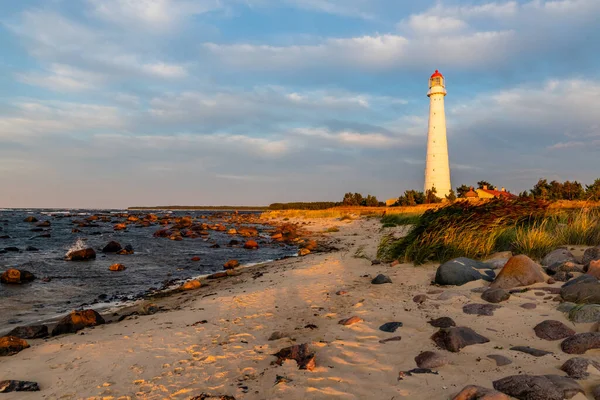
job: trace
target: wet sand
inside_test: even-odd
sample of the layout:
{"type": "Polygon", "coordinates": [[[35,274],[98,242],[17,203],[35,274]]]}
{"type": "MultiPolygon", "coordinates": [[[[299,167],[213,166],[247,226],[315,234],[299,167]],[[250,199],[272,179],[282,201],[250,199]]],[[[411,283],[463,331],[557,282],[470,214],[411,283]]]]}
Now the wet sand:
{"type": "MultiPolygon", "coordinates": [[[[560,341],[551,342],[536,338],[532,327],[546,319],[560,320],[579,332],[588,332],[591,324],[571,324],[556,308],[556,302],[535,290],[512,295],[493,316],[466,315],[462,310],[463,304],[484,302],[473,289],[487,284],[479,280],[460,287],[441,288],[430,285],[437,265],[372,265],[381,234],[378,219],[362,219],[349,222],[316,219],[309,228],[318,233],[335,224],[341,231],[324,235],[316,240],[336,242],[338,251],[282,260],[242,270],[240,275],[217,281],[207,281],[201,289],[152,300],[166,311],[147,316],[132,316],[122,321],[83,330],[83,334],[64,335],[46,340],[30,340],[31,347],[13,356],[0,358],[0,378],[37,381],[42,392],[4,394],[3,399],[187,399],[201,394],[228,395],[241,399],[448,399],[469,383],[490,387],[493,380],[521,373],[565,375],[557,369],[571,356],[560,351],[560,341]],[[437,349],[430,336],[437,331],[426,321],[448,315],[460,326],[467,326],[489,339],[490,343],[468,346],[456,354],[437,349]],[[295,361],[286,361],[282,366],[272,365],[276,358],[272,354],[285,347],[306,342],[316,354],[316,367],[313,371],[299,370],[295,361]],[[439,375],[419,374],[398,379],[400,372],[416,368],[414,357],[426,350],[441,351],[451,363],[438,369],[439,375]],[[513,346],[521,345],[554,352],[540,358],[509,350],[513,346]],[[393,320],[404,324],[394,333],[381,332],[378,327],[393,320]],[[497,367],[489,354],[502,354],[514,362],[508,366],[497,367]],[[373,285],[370,280],[381,273],[391,277],[392,284],[373,285]],[[365,321],[348,326],[341,326],[337,321],[357,315],[365,321]],[[275,330],[287,333],[289,337],[271,341],[267,340],[275,330]],[[422,304],[413,303],[413,296],[426,293],[428,299],[422,304]],[[519,306],[524,303],[537,303],[537,309],[527,310],[519,306]],[[401,341],[379,342],[394,336],[401,336],[401,341]],[[278,376],[285,377],[287,382],[276,384],[278,376]]],[[[586,389],[600,383],[599,376],[581,382],[586,389]]],[[[599,350],[592,350],[586,356],[597,356],[599,350]]]]}

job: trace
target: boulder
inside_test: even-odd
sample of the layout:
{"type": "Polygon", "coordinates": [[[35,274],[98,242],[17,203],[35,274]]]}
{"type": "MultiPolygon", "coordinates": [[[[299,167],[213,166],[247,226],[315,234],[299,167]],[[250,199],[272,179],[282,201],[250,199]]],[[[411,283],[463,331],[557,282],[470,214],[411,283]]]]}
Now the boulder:
{"type": "Polygon", "coordinates": [[[40,390],[38,383],[35,382],[25,381],[9,380],[0,381],[0,393],[21,392],[32,392],[40,390]]]}
{"type": "Polygon", "coordinates": [[[587,379],[590,375],[590,371],[595,375],[600,375],[600,363],[581,357],[574,357],[565,362],[560,368],[562,371],[566,372],[569,377],[575,379],[587,379]]]}
{"type": "Polygon", "coordinates": [[[29,216],[24,219],[24,222],[29,223],[34,223],[38,222],[38,219],[36,217],[32,216],[29,216]]]}
{"type": "Polygon", "coordinates": [[[105,321],[101,315],[92,309],[86,309],[88,310],[74,311],[60,320],[52,331],[52,336],[69,333],[75,333],[85,328],[100,325],[105,323],[105,321]]]}
{"type": "Polygon", "coordinates": [[[23,339],[35,339],[47,337],[49,334],[47,326],[43,325],[36,325],[32,326],[25,326],[17,327],[10,331],[6,336],[11,336],[23,339]]]}
{"type": "Polygon", "coordinates": [[[452,285],[461,286],[471,281],[480,280],[492,281],[495,275],[493,271],[484,263],[464,257],[460,257],[449,261],[439,266],[435,276],[435,283],[439,285],[452,285]]]}
{"type": "Polygon", "coordinates": [[[131,244],[128,244],[122,249],[116,252],[117,255],[130,255],[134,254],[134,250],[131,244]]]}
{"type": "Polygon", "coordinates": [[[239,267],[240,265],[239,261],[235,260],[229,260],[224,264],[224,268],[227,269],[233,269],[239,267]]]}
{"type": "Polygon", "coordinates": [[[113,228],[115,231],[126,230],[127,228],[127,224],[125,223],[118,223],[113,226],[113,228]]]}
{"type": "Polygon", "coordinates": [[[564,339],[568,337],[573,336],[576,332],[559,321],[553,320],[545,320],[534,327],[534,329],[536,336],[542,339],[550,341],[564,339]]]}
{"type": "Polygon", "coordinates": [[[584,304],[573,307],[569,312],[568,317],[570,321],[577,323],[585,323],[600,322],[600,304],[584,304]]]}
{"type": "Polygon", "coordinates": [[[600,260],[591,260],[588,266],[587,273],[588,274],[595,277],[595,278],[600,279],[600,260]]]}
{"type": "Polygon", "coordinates": [[[115,241],[111,241],[105,246],[104,247],[102,250],[103,253],[116,253],[122,249],[122,248],[121,244],[115,241]]]}
{"type": "Polygon", "coordinates": [[[0,356],[10,356],[18,353],[26,348],[30,347],[28,343],[24,340],[20,338],[13,336],[4,336],[0,338],[0,356]]]}
{"type": "Polygon", "coordinates": [[[122,271],[126,270],[126,268],[123,264],[117,263],[110,265],[109,270],[112,271],[116,272],[118,271],[122,271]]]}
{"type": "Polygon", "coordinates": [[[462,307],[465,314],[485,316],[493,316],[495,310],[502,307],[494,304],[468,304],[462,307]]]}
{"type": "Polygon", "coordinates": [[[583,266],[576,263],[572,261],[565,261],[563,262],[559,262],[546,267],[546,272],[550,275],[554,275],[560,272],[570,273],[577,272],[583,272],[583,266]]]}
{"type": "Polygon", "coordinates": [[[65,259],[68,261],[87,261],[92,260],[96,258],[96,253],[93,248],[88,248],[80,250],[75,250],[71,251],[66,255],[65,259]]]}
{"type": "Polygon", "coordinates": [[[34,280],[35,276],[31,272],[24,270],[13,269],[9,269],[0,275],[0,283],[7,284],[21,284],[30,282],[34,280]]]}
{"type": "Polygon", "coordinates": [[[493,289],[488,289],[482,293],[481,298],[485,301],[492,303],[499,303],[508,300],[510,297],[510,293],[504,289],[498,288],[493,289]]]}
{"type": "Polygon", "coordinates": [[[596,349],[600,348],[600,332],[589,332],[585,333],[581,333],[571,336],[564,340],[561,344],[561,348],[565,353],[570,354],[583,354],[587,351],[592,349],[596,349]]]}
{"type": "Polygon", "coordinates": [[[250,250],[258,249],[259,247],[258,243],[256,241],[252,240],[247,240],[243,247],[246,249],[252,249],[250,250]]]}
{"type": "Polygon", "coordinates": [[[490,288],[497,288],[508,289],[520,286],[528,286],[537,283],[545,282],[547,278],[541,267],[528,257],[524,255],[512,256],[499,273],[495,280],[491,283],[490,288]]]}
{"type": "Polygon", "coordinates": [[[415,362],[419,368],[425,368],[432,369],[441,367],[448,364],[449,360],[443,355],[437,352],[430,351],[426,351],[421,353],[415,357],[415,362]]]}
{"type": "Polygon", "coordinates": [[[301,344],[292,346],[282,349],[273,355],[277,357],[277,359],[274,363],[281,366],[285,360],[295,360],[300,370],[305,370],[312,371],[316,365],[315,354],[309,350],[308,344],[301,344]]]}
{"type": "Polygon", "coordinates": [[[559,248],[551,252],[544,257],[541,262],[543,266],[550,266],[558,263],[562,263],[566,261],[575,262],[575,258],[573,254],[568,250],[563,248],[559,248]]]}
{"type": "Polygon", "coordinates": [[[587,266],[591,261],[596,260],[600,260],[600,245],[598,246],[586,249],[583,255],[582,260],[582,265],[587,266]]]}
{"type": "Polygon", "coordinates": [[[311,253],[311,251],[307,248],[301,248],[300,250],[299,248],[298,255],[301,256],[305,256],[311,253]]]}
{"type": "Polygon", "coordinates": [[[439,347],[452,352],[458,352],[463,348],[470,345],[486,343],[490,341],[489,340],[471,329],[466,327],[454,327],[450,328],[443,328],[434,334],[431,338],[439,347]]]}
{"type": "Polygon", "coordinates": [[[597,281],[593,282],[588,282],[569,285],[568,284],[578,279],[578,278],[566,283],[561,289],[560,294],[564,301],[571,302],[578,304],[600,304],[600,282],[597,281]]]}
{"type": "Polygon", "coordinates": [[[562,288],[584,283],[595,283],[599,282],[599,280],[593,276],[587,274],[583,274],[569,281],[562,285],[562,288]]]}
{"type": "Polygon", "coordinates": [[[380,284],[392,283],[391,279],[388,276],[381,274],[377,275],[371,282],[373,284],[379,285],[380,284]]]}
{"type": "Polygon", "coordinates": [[[448,328],[455,327],[456,323],[449,317],[441,317],[439,318],[431,320],[427,322],[434,327],[439,328],[448,328]]]}
{"type": "Polygon", "coordinates": [[[521,400],[558,400],[569,399],[578,393],[583,391],[576,381],[569,378],[556,375],[545,375],[537,376],[524,374],[510,376],[493,382],[494,389],[521,400]]]}
{"type": "Polygon", "coordinates": [[[479,386],[473,385],[469,385],[464,388],[458,394],[451,399],[454,400],[510,400],[510,398],[504,394],[497,391],[479,386]]]}
{"type": "Polygon", "coordinates": [[[185,282],[180,288],[180,290],[184,290],[185,291],[189,290],[193,290],[197,289],[201,287],[201,282],[198,280],[192,280],[185,282]]]}

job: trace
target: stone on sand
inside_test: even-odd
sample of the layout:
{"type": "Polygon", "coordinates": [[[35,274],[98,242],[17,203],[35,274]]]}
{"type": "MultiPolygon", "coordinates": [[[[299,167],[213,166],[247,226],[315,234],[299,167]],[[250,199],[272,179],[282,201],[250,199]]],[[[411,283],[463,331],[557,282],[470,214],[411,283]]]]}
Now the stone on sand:
{"type": "Polygon", "coordinates": [[[426,351],[421,353],[415,357],[415,362],[419,368],[425,368],[432,369],[441,367],[448,364],[449,360],[443,355],[437,352],[430,351],[426,351]]]}
{"type": "Polygon", "coordinates": [[[460,257],[449,261],[439,266],[435,276],[435,283],[441,285],[453,285],[460,286],[472,281],[479,280],[492,281],[496,274],[484,263],[464,257],[460,257]]]}
{"type": "Polygon", "coordinates": [[[449,328],[454,327],[457,325],[456,324],[452,318],[448,317],[441,317],[439,318],[431,320],[427,322],[434,327],[439,328],[449,328]]]}
{"type": "Polygon", "coordinates": [[[491,283],[490,288],[496,288],[509,289],[521,286],[528,286],[537,283],[545,282],[547,279],[541,267],[528,257],[525,255],[519,255],[511,257],[511,258],[499,273],[495,280],[491,283]]]}
{"type": "Polygon", "coordinates": [[[510,348],[510,350],[516,351],[528,354],[536,357],[540,357],[554,353],[546,351],[538,349],[537,349],[527,346],[515,346],[510,348]]]}
{"type": "Polygon", "coordinates": [[[352,325],[356,323],[363,322],[363,321],[364,320],[357,316],[352,316],[352,317],[345,319],[340,320],[338,323],[338,324],[346,326],[352,325]]]}
{"type": "Polygon", "coordinates": [[[379,327],[380,330],[386,332],[391,333],[395,332],[398,328],[403,326],[403,323],[401,322],[389,322],[384,324],[379,327]]]}
{"type": "Polygon", "coordinates": [[[33,325],[31,326],[23,326],[17,327],[10,331],[6,336],[12,336],[17,337],[23,339],[35,339],[47,337],[49,333],[47,326],[43,325],[33,325]]]}
{"type": "Polygon", "coordinates": [[[534,329],[536,336],[542,339],[550,341],[564,339],[568,337],[573,336],[576,332],[572,329],[568,327],[560,321],[552,320],[545,320],[534,327],[534,329]]]}
{"type": "Polygon", "coordinates": [[[483,292],[481,296],[482,299],[490,303],[499,303],[508,300],[510,297],[510,293],[506,290],[499,288],[494,289],[488,289],[483,292]]]}
{"type": "Polygon", "coordinates": [[[489,342],[489,339],[477,333],[470,328],[466,327],[453,327],[451,328],[443,328],[434,334],[431,338],[439,347],[452,352],[458,352],[463,348],[470,345],[480,344],[489,342]]]}
{"type": "Polygon", "coordinates": [[[198,280],[192,280],[185,282],[180,288],[180,290],[186,291],[189,290],[194,290],[199,288],[202,286],[200,281],[198,280]]]}
{"type": "MultiPolygon", "coordinates": [[[[600,282],[597,281],[593,282],[589,282],[582,281],[579,283],[568,285],[572,282],[580,278],[577,278],[567,283],[561,288],[560,295],[564,301],[571,302],[578,304],[600,304],[600,282]]],[[[584,276],[592,276],[588,275],[581,275],[584,276]]]]}
{"type": "Polygon", "coordinates": [[[0,393],[21,392],[32,392],[40,390],[38,383],[29,381],[7,380],[3,380],[5,381],[0,381],[0,393]]]}
{"type": "Polygon", "coordinates": [[[566,372],[568,376],[574,379],[587,379],[590,375],[592,373],[597,376],[600,375],[600,363],[581,357],[574,357],[565,362],[560,368],[562,371],[566,372]]]}
{"type": "Polygon", "coordinates": [[[479,386],[473,385],[469,385],[464,388],[458,394],[451,399],[454,400],[510,400],[510,398],[504,394],[497,391],[479,386]]]}
{"type": "Polygon", "coordinates": [[[585,333],[580,333],[572,336],[564,340],[561,344],[561,348],[565,353],[570,354],[583,354],[587,351],[592,349],[596,349],[600,348],[600,332],[589,332],[585,333]]]}
{"type": "Polygon", "coordinates": [[[463,312],[466,314],[485,316],[493,316],[495,310],[502,307],[494,304],[468,304],[463,307],[463,312]]]}
{"type": "Polygon", "coordinates": [[[69,333],[75,333],[80,330],[89,327],[100,325],[105,323],[105,321],[101,315],[94,310],[90,309],[79,311],[74,311],[60,320],[52,331],[52,336],[69,333]]]}
{"type": "Polygon", "coordinates": [[[373,284],[381,284],[392,283],[392,280],[387,276],[382,274],[378,274],[371,282],[373,284]]]}
{"type": "Polygon", "coordinates": [[[556,375],[541,375],[539,376],[522,374],[524,375],[517,375],[509,376],[493,382],[494,389],[521,400],[559,400],[568,399],[574,396],[578,393],[583,393],[582,389],[577,382],[569,378],[556,375]]]}
{"type": "Polygon", "coordinates": [[[568,317],[570,321],[577,323],[585,323],[600,322],[600,304],[584,304],[573,307],[569,312],[568,317]]]}
{"type": "Polygon", "coordinates": [[[13,336],[4,336],[0,338],[0,356],[10,356],[18,353],[26,348],[30,347],[28,343],[24,340],[20,338],[13,336]]]}
{"type": "Polygon", "coordinates": [[[304,370],[303,369],[311,371],[315,368],[316,364],[315,356],[314,352],[311,352],[307,344],[301,344],[288,347],[281,350],[274,354],[277,358],[277,359],[274,363],[281,366],[287,360],[295,360],[300,370],[304,370]]]}
{"type": "Polygon", "coordinates": [[[495,361],[496,362],[496,366],[500,367],[501,366],[505,366],[511,364],[512,364],[512,360],[505,356],[496,354],[491,354],[493,355],[488,355],[487,358],[489,358],[495,361]]]}
{"type": "Polygon", "coordinates": [[[568,261],[575,262],[575,258],[573,254],[568,250],[563,248],[559,248],[547,254],[541,261],[542,265],[546,266],[550,266],[554,264],[561,263],[568,261]]]}

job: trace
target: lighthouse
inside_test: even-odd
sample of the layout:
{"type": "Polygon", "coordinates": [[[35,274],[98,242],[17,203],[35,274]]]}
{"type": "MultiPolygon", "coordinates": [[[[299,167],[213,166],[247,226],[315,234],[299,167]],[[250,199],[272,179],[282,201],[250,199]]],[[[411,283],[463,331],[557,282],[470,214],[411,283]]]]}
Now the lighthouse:
{"type": "Polygon", "coordinates": [[[442,74],[437,69],[429,79],[429,90],[427,95],[430,100],[430,105],[427,148],[424,189],[425,193],[435,187],[437,197],[443,198],[450,193],[451,188],[447,138],[444,99],[446,95],[445,80],[442,74]]]}

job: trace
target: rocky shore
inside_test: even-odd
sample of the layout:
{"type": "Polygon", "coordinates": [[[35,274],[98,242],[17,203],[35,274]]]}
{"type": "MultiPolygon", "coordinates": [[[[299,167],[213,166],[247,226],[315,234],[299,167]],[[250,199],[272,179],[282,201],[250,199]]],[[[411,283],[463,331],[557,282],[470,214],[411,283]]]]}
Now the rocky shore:
{"type": "MultiPolygon", "coordinates": [[[[568,248],[555,250],[538,263],[525,256],[502,253],[484,261],[461,259],[415,267],[409,264],[379,262],[374,256],[382,233],[378,220],[335,221],[322,219],[305,226],[312,239],[303,239],[304,255],[240,270],[233,261],[212,279],[194,280],[175,290],[109,316],[91,312],[70,315],[49,330],[23,329],[0,341],[0,382],[0,398],[13,399],[59,398],[64,399],[193,399],[458,399],[598,399],[600,390],[600,334],[597,327],[600,320],[600,249],[568,248]]],[[[271,234],[285,238],[283,230],[271,234]]]]}

